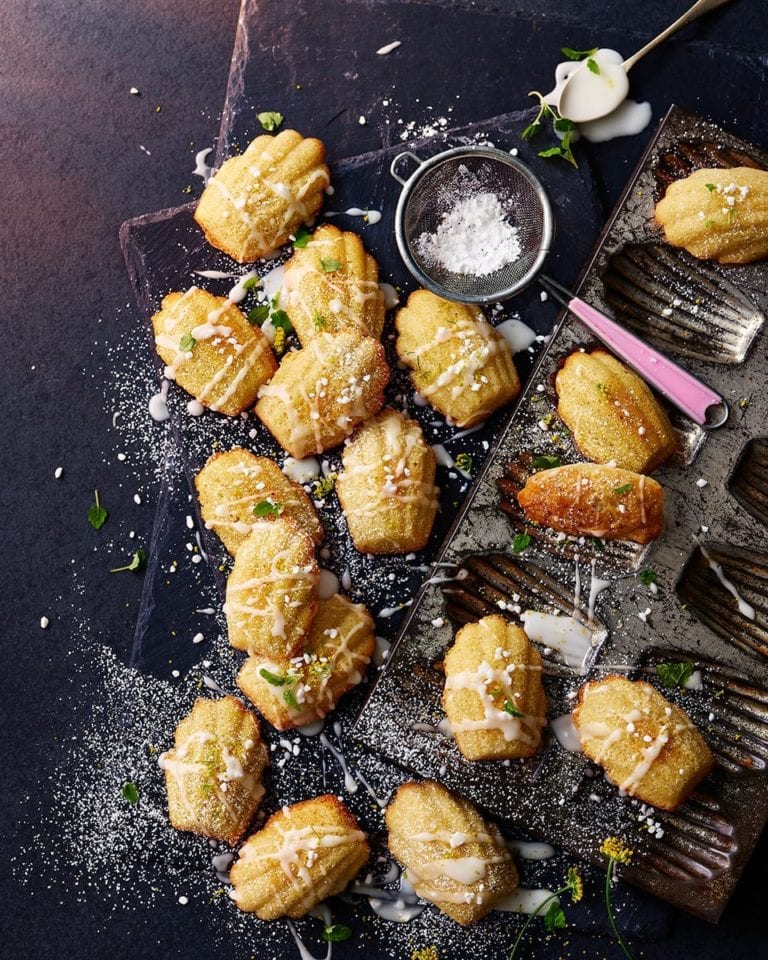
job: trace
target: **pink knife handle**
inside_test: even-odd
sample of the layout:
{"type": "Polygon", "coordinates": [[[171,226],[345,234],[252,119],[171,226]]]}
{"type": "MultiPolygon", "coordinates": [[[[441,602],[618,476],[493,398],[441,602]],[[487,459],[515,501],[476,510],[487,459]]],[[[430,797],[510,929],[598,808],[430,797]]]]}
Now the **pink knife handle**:
{"type": "Polygon", "coordinates": [[[600,311],[575,296],[568,304],[568,308],[618,356],[683,412],[698,424],[710,427],[720,424],[707,424],[707,410],[714,405],[722,405],[727,416],[727,405],[720,395],[662,354],[655,350],[600,311]]]}

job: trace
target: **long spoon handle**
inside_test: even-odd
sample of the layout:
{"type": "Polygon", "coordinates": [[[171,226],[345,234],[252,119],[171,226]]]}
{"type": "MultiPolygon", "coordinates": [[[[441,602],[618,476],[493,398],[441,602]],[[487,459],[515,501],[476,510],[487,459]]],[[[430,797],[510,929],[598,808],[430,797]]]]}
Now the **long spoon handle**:
{"type": "Polygon", "coordinates": [[[729,0],[698,0],[673,23],[636,53],[623,62],[623,67],[627,72],[644,56],[674,33],[689,23],[703,15],[731,1],[729,0]]]}
{"type": "Polygon", "coordinates": [[[542,275],[538,280],[550,293],[580,319],[582,323],[615,353],[684,413],[706,429],[714,429],[723,425],[728,420],[729,408],[723,397],[663,354],[654,349],[602,312],[579,298],[556,282],[542,275]],[[714,407],[718,407],[713,416],[708,416],[708,411],[714,407]]]}

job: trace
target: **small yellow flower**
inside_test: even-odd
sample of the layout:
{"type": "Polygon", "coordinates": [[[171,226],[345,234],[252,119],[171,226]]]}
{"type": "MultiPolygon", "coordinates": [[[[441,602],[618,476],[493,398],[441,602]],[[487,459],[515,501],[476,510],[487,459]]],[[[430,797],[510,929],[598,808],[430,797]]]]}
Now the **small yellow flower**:
{"type": "Polygon", "coordinates": [[[567,869],[566,880],[571,896],[572,903],[578,903],[583,897],[584,890],[582,878],[578,868],[574,866],[567,869]]]}
{"type": "Polygon", "coordinates": [[[614,836],[606,838],[601,845],[600,852],[609,859],[618,863],[627,864],[631,861],[633,851],[624,844],[619,838],[614,836]]]}
{"type": "Polygon", "coordinates": [[[281,327],[277,327],[275,331],[274,341],[273,345],[274,351],[279,357],[285,351],[286,341],[286,335],[285,330],[281,327]]]}
{"type": "Polygon", "coordinates": [[[439,954],[436,946],[432,946],[414,950],[411,955],[411,960],[439,960],[439,954]]]}

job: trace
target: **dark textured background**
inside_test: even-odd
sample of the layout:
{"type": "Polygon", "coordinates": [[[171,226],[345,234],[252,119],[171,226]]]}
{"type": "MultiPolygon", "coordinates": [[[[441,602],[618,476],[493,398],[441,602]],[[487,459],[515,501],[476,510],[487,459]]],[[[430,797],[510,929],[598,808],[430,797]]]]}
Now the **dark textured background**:
{"type": "MultiPolygon", "coordinates": [[[[75,702],[99,697],[86,672],[67,677],[74,624],[68,621],[73,570],[86,586],[79,604],[95,633],[108,637],[118,655],[128,657],[141,580],[106,575],[109,564],[84,520],[95,485],[111,508],[145,541],[152,525],[155,497],[135,506],[132,488],[106,452],[114,442],[94,361],[94,340],[116,339],[140,319],[130,305],[130,290],[117,240],[118,225],[127,217],[183,202],[194,150],[213,142],[218,130],[238,12],[235,0],[122,0],[4,1],[0,13],[0,127],[4,144],[0,265],[4,342],[1,395],[5,402],[1,484],[7,541],[2,552],[3,672],[0,716],[3,895],[0,955],[9,959],[211,957],[203,919],[193,915],[113,912],[95,896],[85,904],[49,889],[43,871],[23,886],[9,868],[19,849],[14,827],[23,816],[23,797],[39,795],[61,754],[57,736],[70,722],[75,702]],[[52,618],[48,632],[38,628],[43,613],[52,618]],[[64,479],[52,480],[56,465],[65,466],[64,479]],[[127,94],[132,84],[142,89],[141,98],[127,94]]],[[[261,107],[282,110],[297,127],[320,134],[334,157],[381,147],[389,135],[375,123],[359,128],[356,117],[381,97],[382,70],[396,86],[401,116],[417,116],[403,105],[423,92],[436,109],[454,103],[457,125],[521,107],[528,86],[546,84],[559,47],[613,43],[629,54],[684,6],[664,0],[450,4],[414,3],[412,20],[404,3],[349,2],[344,16],[327,19],[328,4],[266,0],[259,5],[264,25],[259,74],[261,107]],[[394,37],[410,40],[399,58],[371,58],[372,51],[394,37]]],[[[768,16],[763,0],[735,0],[642,64],[633,75],[633,93],[651,100],[656,118],[675,100],[764,145],[768,142],[765,80],[768,16]]],[[[765,954],[759,920],[766,875],[764,842],[717,930],[680,916],[673,941],[643,947],[645,957],[759,957],[765,954]]],[[[587,151],[606,211],[616,198],[645,142],[646,134],[587,151]]],[[[585,941],[584,956],[595,956],[595,947],[585,941]]]]}

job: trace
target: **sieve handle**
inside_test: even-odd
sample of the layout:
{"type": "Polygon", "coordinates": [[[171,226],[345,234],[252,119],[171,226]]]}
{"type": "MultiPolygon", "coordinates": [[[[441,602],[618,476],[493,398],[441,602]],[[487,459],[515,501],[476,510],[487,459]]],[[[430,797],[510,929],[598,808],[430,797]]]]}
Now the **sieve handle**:
{"type": "Polygon", "coordinates": [[[684,413],[707,430],[724,425],[728,417],[728,406],[725,400],[717,393],[667,357],[649,346],[605,314],[577,297],[573,297],[566,305],[579,319],[622,359],[684,413]],[[708,409],[718,405],[721,409],[719,416],[708,418],[708,409]]]}
{"type": "Polygon", "coordinates": [[[403,151],[396,156],[392,161],[390,167],[390,174],[401,186],[405,186],[407,181],[400,176],[397,171],[398,166],[403,160],[408,159],[416,163],[417,167],[421,166],[423,161],[416,155],[409,151],[403,151]]]}

